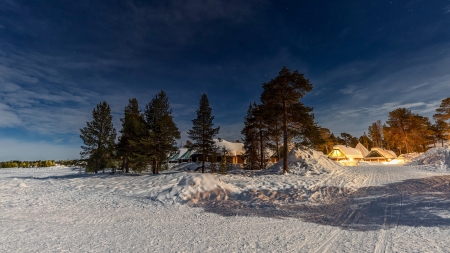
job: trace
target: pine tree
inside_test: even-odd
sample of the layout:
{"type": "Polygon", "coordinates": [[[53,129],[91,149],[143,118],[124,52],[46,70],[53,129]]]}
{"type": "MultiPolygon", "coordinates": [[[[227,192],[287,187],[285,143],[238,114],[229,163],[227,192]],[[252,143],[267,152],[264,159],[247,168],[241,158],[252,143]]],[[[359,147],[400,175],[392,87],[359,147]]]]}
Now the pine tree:
{"type": "Polygon", "coordinates": [[[140,154],[141,146],[141,141],[146,135],[146,128],[143,114],[141,112],[139,109],[138,100],[135,98],[129,100],[129,104],[125,107],[124,112],[124,118],[121,119],[122,125],[121,136],[118,143],[118,155],[121,159],[122,163],[122,169],[125,170],[125,173],[129,173],[130,166],[135,171],[140,172],[146,167],[147,163],[146,159],[140,154]]]}
{"type": "Polygon", "coordinates": [[[116,131],[112,123],[112,118],[110,106],[104,101],[96,106],[92,113],[93,119],[92,121],[88,122],[86,127],[80,129],[81,133],[80,137],[86,146],[81,146],[82,150],[80,153],[82,157],[88,159],[88,165],[86,169],[98,173],[99,170],[103,170],[110,165],[114,157],[115,147],[116,131]]]}
{"type": "Polygon", "coordinates": [[[219,132],[220,127],[213,128],[214,124],[213,123],[214,116],[211,115],[212,111],[211,107],[210,107],[208,98],[206,94],[203,94],[200,100],[199,108],[196,112],[198,117],[192,120],[193,125],[192,129],[187,132],[190,139],[194,141],[193,148],[199,150],[197,151],[202,152],[202,173],[204,173],[205,167],[205,161],[208,156],[213,152],[215,144],[213,137],[217,135],[219,132]]]}
{"type": "Polygon", "coordinates": [[[283,67],[278,76],[267,83],[262,84],[264,90],[261,96],[261,101],[265,107],[270,109],[274,114],[280,115],[282,120],[283,142],[283,168],[286,173],[290,172],[287,165],[288,143],[289,136],[303,138],[314,125],[312,112],[312,108],[306,106],[300,102],[300,99],[308,92],[312,90],[312,85],[309,80],[304,78],[304,75],[299,73],[297,70],[291,73],[289,69],[283,67]]]}
{"type": "Polygon", "coordinates": [[[344,141],[343,145],[348,146],[349,146],[353,137],[351,137],[353,136],[349,134],[344,132],[345,133],[341,133],[340,135],[343,141],[344,141]]]}
{"type": "Polygon", "coordinates": [[[359,141],[366,149],[371,150],[372,146],[372,142],[368,136],[367,135],[365,131],[362,136],[359,139],[359,141]]]}
{"type": "MultiPolygon", "coordinates": [[[[449,98],[443,99],[441,102],[440,107],[436,109],[437,113],[433,115],[433,117],[436,122],[436,124],[439,124],[438,128],[443,128],[441,133],[447,140],[450,139],[450,96],[449,98]]],[[[443,141],[442,139],[442,143],[443,145],[443,141]]]]}
{"type": "Polygon", "coordinates": [[[382,125],[381,120],[379,120],[375,122],[368,128],[368,135],[372,142],[374,147],[378,147],[382,148],[383,147],[382,142],[383,144],[383,129],[382,125]]]}
{"type": "Polygon", "coordinates": [[[247,169],[253,170],[260,168],[258,151],[259,147],[259,136],[258,131],[256,126],[255,107],[256,103],[252,103],[254,104],[250,104],[248,109],[247,114],[244,120],[244,127],[240,133],[244,136],[243,140],[245,153],[244,156],[246,160],[247,164],[247,169]]]}
{"type": "MultiPolygon", "coordinates": [[[[267,131],[268,141],[267,146],[272,150],[273,150],[274,155],[276,157],[276,161],[279,161],[281,156],[280,150],[282,137],[282,120],[280,119],[280,115],[276,114],[272,114],[264,118],[267,125],[267,131]]],[[[269,110],[265,109],[266,113],[271,111],[269,110]]]]}
{"type": "Polygon", "coordinates": [[[221,150],[221,159],[219,167],[219,173],[222,174],[226,174],[228,173],[228,169],[229,165],[228,162],[227,157],[229,154],[229,152],[224,146],[221,150]]]}
{"type": "Polygon", "coordinates": [[[450,135],[448,131],[449,127],[449,123],[448,125],[445,121],[438,119],[432,127],[433,134],[435,142],[440,142],[442,147],[444,147],[444,141],[448,139],[449,139],[450,135]]]}
{"type": "MultiPolygon", "coordinates": [[[[410,134],[412,126],[412,119],[413,113],[409,110],[405,108],[398,108],[388,113],[389,117],[386,122],[387,126],[384,128],[386,132],[390,132],[390,133],[395,135],[396,140],[400,139],[402,143],[400,145],[399,143],[395,146],[404,147],[407,154],[408,153],[412,152],[410,140],[410,134]]],[[[401,154],[401,149],[400,152],[401,154]]]]}
{"type": "Polygon", "coordinates": [[[450,96],[449,98],[443,99],[441,102],[440,107],[436,109],[436,111],[437,113],[433,115],[433,118],[437,120],[438,119],[443,120],[441,121],[446,121],[450,120],[450,96]]]}
{"type": "Polygon", "coordinates": [[[152,156],[153,160],[153,173],[157,175],[162,168],[162,164],[167,162],[170,154],[177,150],[177,145],[176,140],[180,138],[180,133],[176,125],[173,120],[172,111],[168,98],[165,92],[162,90],[146,105],[145,115],[145,119],[149,136],[147,142],[146,140],[147,145],[143,145],[144,147],[149,146],[152,148],[153,152],[152,156]]]}

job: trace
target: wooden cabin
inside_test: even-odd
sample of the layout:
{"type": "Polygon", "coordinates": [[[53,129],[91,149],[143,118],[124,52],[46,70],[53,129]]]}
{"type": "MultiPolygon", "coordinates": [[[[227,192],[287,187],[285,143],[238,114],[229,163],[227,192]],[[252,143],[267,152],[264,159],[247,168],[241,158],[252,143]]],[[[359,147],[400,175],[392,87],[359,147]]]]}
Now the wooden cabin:
{"type": "Polygon", "coordinates": [[[397,156],[393,151],[384,149],[382,148],[372,148],[370,152],[366,155],[364,159],[365,161],[376,162],[389,162],[392,160],[397,158],[397,156]]]}
{"type": "Polygon", "coordinates": [[[336,161],[341,161],[356,162],[362,160],[364,157],[359,149],[353,148],[343,145],[335,145],[334,147],[333,145],[333,150],[328,154],[328,158],[333,160],[336,161]]]}

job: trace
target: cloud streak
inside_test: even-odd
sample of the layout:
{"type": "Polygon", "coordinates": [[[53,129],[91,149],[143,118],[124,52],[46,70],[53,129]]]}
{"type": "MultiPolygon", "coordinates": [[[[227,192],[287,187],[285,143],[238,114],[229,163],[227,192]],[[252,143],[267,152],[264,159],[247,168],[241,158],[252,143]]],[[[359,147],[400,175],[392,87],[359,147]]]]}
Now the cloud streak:
{"type": "Polygon", "coordinates": [[[320,124],[336,132],[349,132],[359,136],[373,122],[379,119],[386,120],[389,112],[400,107],[404,107],[424,116],[431,117],[450,87],[450,75],[448,68],[450,61],[450,53],[449,44],[439,44],[405,55],[392,53],[381,56],[371,61],[360,61],[349,63],[331,71],[330,75],[325,78],[317,80],[319,88],[326,88],[328,84],[333,83],[339,86],[344,86],[336,97],[330,102],[322,103],[315,107],[315,114],[320,124]],[[347,122],[353,122],[350,126],[347,122]]]}

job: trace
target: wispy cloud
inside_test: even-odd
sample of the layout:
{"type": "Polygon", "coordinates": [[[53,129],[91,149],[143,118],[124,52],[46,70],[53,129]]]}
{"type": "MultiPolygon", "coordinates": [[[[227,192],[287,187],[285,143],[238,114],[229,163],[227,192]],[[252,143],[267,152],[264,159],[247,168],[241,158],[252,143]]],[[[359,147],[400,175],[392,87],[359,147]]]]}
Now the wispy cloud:
{"type": "Polygon", "coordinates": [[[450,13],[450,5],[449,5],[445,7],[444,8],[444,12],[446,13],[450,13]]]}
{"type": "Polygon", "coordinates": [[[11,107],[6,104],[0,103],[0,119],[1,117],[0,123],[0,127],[11,127],[18,126],[22,125],[22,122],[18,116],[11,107]]]}
{"type": "Polygon", "coordinates": [[[327,88],[327,84],[341,85],[345,88],[340,89],[340,94],[331,101],[323,101],[315,107],[315,115],[320,124],[337,132],[350,132],[358,135],[367,130],[368,125],[379,119],[386,120],[389,112],[400,107],[404,107],[424,116],[431,117],[441,100],[447,96],[450,85],[450,74],[447,67],[450,63],[450,50],[448,44],[439,44],[405,55],[398,55],[394,53],[383,55],[376,59],[350,63],[330,71],[331,73],[324,78],[315,80],[320,88],[333,92],[327,88]]]}
{"type": "MultiPolygon", "coordinates": [[[[80,128],[84,126],[85,122],[90,119],[90,114],[95,104],[104,100],[109,100],[115,112],[121,112],[127,101],[129,93],[118,88],[112,92],[98,92],[102,87],[102,82],[111,87],[112,83],[98,77],[84,78],[82,85],[76,79],[78,73],[94,69],[98,73],[105,72],[110,65],[118,66],[118,62],[100,59],[93,61],[68,57],[56,57],[20,50],[12,47],[7,51],[0,49],[0,83],[2,83],[0,112],[2,119],[0,126],[17,126],[29,131],[44,134],[78,134],[80,128]],[[94,82],[97,86],[89,85],[94,82]]],[[[119,122],[118,116],[115,122],[119,122]]]]}

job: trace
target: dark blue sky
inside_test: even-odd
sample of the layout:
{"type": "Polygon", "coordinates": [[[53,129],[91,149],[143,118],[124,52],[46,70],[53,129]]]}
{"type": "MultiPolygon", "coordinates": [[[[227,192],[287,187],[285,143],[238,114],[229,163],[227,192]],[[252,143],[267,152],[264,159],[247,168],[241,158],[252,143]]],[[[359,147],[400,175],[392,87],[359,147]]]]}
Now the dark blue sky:
{"type": "Polygon", "coordinates": [[[313,108],[318,125],[331,129],[335,133],[346,132],[360,136],[376,119],[385,120],[389,111],[399,107],[406,107],[424,116],[431,116],[442,99],[450,96],[450,1],[296,1],[240,1],[236,0],[148,1],[125,0],[115,1],[31,1],[1,0],[0,7],[0,160],[21,159],[25,160],[79,158],[80,147],[79,131],[91,117],[91,112],[96,104],[105,100],[112,105],[115,127],[120,130],[120,118],[129,98],[138,97],[142,110],[161,88],[168,93],[175,119],[185,141],[202,92],[208,93],[217,126],[221,126],[220,137],[230,140],[239,139],[244,117],[250,102],[259,100],[262,83],[274,78],[283,66],[303,72],[315,88],[302,101],[313,108]]]}

